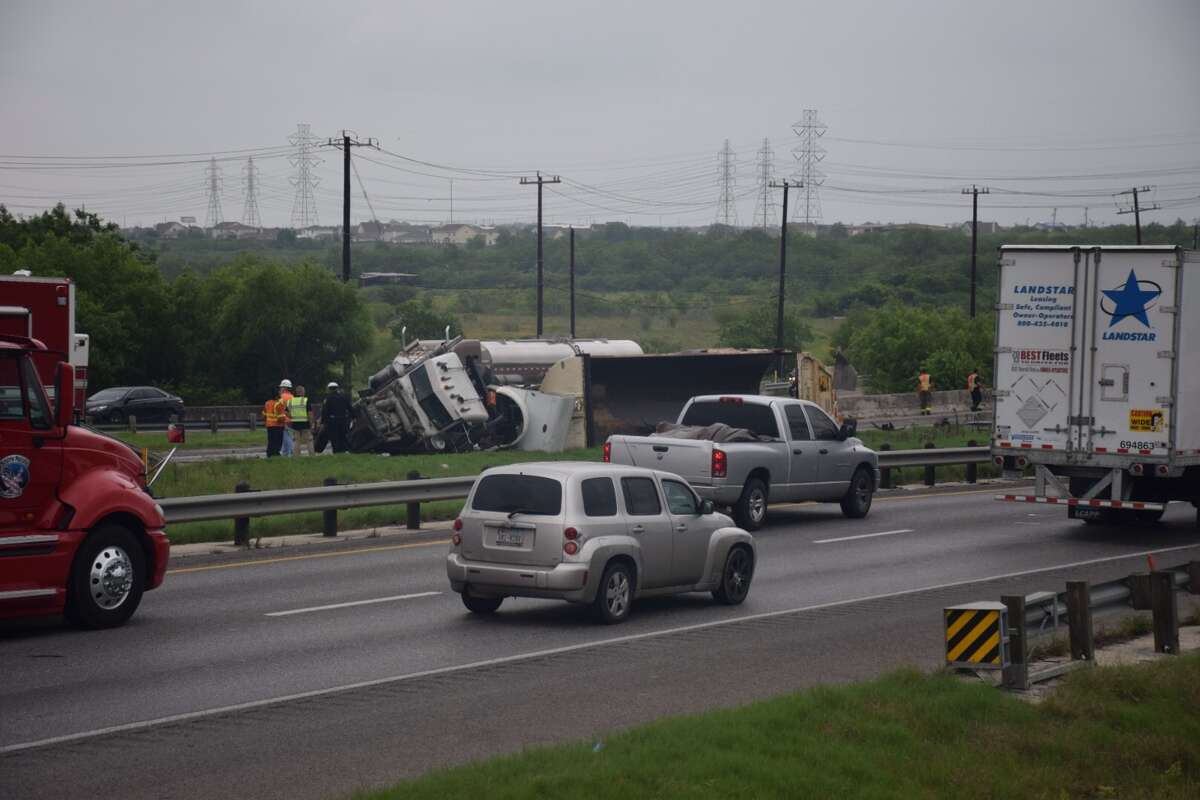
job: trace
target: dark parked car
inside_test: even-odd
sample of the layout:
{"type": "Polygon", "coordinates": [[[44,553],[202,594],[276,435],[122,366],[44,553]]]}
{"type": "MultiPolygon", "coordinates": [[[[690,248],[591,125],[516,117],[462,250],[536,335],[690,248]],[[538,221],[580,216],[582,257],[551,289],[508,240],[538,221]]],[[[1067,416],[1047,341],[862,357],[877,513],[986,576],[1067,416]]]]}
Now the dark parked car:
{"type": "Polygon", "coordinates": [[[105,389],[89,397],[86,404],[86,413],[95,423],[124,423],[131,415],[141,422],[166,422],[172,415],[182,418],[184,411],[184,404],[180,397],[156,388],[147,386],[117,387],[105,389]]]}

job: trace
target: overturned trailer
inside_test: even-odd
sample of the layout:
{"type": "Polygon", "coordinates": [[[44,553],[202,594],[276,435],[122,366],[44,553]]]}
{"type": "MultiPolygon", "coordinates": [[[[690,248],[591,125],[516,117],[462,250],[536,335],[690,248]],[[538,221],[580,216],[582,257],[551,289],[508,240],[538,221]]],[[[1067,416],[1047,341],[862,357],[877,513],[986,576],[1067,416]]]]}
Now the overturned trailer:
{"type": "Polygon", "coordinates": [[[387,366],[373,375],[354,406],[348,443],[355,452],[415,453],[502,448],[549,451],[589,446],[613,433],[645,433],[660,420],[674,418],[689,396],[713,393],[755,393],[774,355],[771,351],[715,350],[647,356],[634,341],[598,339],[514,340],[503,341],[469,340],[460,337],[443,341],[416,341],[407,345],[387,366]]]}

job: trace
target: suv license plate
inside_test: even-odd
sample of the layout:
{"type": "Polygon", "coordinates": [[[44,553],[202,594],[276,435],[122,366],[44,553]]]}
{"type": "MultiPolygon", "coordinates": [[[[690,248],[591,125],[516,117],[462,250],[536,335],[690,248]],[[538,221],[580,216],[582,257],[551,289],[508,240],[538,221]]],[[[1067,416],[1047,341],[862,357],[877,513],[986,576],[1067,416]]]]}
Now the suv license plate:
{"type": "Polygon", "coordinates": [[[495,542],[497,546],[514,547],[522,547],[524,538],[521,532],[508,529],[497,530],[495,542]]]}

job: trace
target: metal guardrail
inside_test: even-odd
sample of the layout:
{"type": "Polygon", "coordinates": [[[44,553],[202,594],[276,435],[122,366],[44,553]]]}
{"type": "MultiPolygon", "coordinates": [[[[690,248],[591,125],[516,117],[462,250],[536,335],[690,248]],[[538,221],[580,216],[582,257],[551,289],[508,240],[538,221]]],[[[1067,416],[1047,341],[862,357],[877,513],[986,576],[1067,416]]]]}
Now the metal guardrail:
{"type": "Polygon", "coordinates": [[[285,490],[256,491],[191,497],[165,498],[159,500],[168,524],[208,520],[238,518],[387,505],[393,505],[465,498],[477,478],[473,476],[326,486],[285,490]]]}
{"type": "MultiPolygon", "coordinates": [[[[1118,580],[1089,586],[1088,609],[1094,613],[1104,613],[1122,609],[1151,610],[1151,589],[1149,583],[1149,573],[1140,573],[1118,580]]],[[[1060,633],[1068,615],[1068,593],[1041,592],[1025,596],[1026,611],[1024,625],[1027,638],[1060,633]]],[[[1188,589],[1190,582],[1187,564],[1165,570],[1170,573],[1176,590],[1188,589]]]]}
{"type": "MultiPolygon", "coordinates": [[[[160,499],[158,503],[162,506],[168,524],[364,507],[417,503],[438,500],[465,499],[477,476],[456,477],[326,486],[284,490],[252,491],[223,494],[160,499]]],[[[924,466],[985,462],[989,457],[987,448],[950,448],[943,450],[886,451],[879,454],[881,467],[924,466]]]]}
{"type": "Polygon", "coordinates": [[[954,448],[878,451],[879,467],[884,468],[941,466],[991,462],[991,457],[989,447],[959,447],[954,448]]]}
{"type": "MultiPolygon", "coordinates": [[[[133,432],[165,432],[168,428],[168,423],[162,422],[144,422],[138,421],[133,424],[128,423],[118,424],[90,424],[89,427],[108,433],[133,432]]],[[[232,420],[216,421],[215,427],[217,431],[254,430],[263,427],[258,423],[252,426],[250,420],[232,420]]],[[[186,420],[182,423],[185,431],[213,431],[213,421],[205,420],[186,420]]]]}

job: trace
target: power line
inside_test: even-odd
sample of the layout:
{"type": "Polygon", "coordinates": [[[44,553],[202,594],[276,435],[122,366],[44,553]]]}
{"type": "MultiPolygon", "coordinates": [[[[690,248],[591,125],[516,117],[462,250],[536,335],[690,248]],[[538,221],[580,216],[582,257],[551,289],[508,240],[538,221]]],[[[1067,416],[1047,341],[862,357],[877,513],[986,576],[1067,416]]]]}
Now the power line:
{"type": "Polygon", "coordinates": [[[727,227],[736,227],[738,222],[734,189],[736,184],[736,156],[730,144],[730,139],[726,139],[723,147],[718,153],[718,176],[719,192],[717,222],[727,227]]]}
{"type": "Polygon", "coordinates": [[[818,188],[823,184],[825,175],[817,166],[824,159],[826,151],[819,142],[826,132],[827,126],[821,122],[815,109],[805,109],[802,113],[801,121],[793,125],[793,131],[799,138],[799,144],[791,151],[797,163],[796,176],[798,184],[804,187],[804,199],[802,204],[797,203],[797,216],[801,214],[801,204],[803,207],[803,219],[806,233],[815,234],[817,224],[822,217],[818,188]]]}
{"type": "Polygon", "coordinates": [[[302,229],[318,224],[318,211],[313,191],[321,180],[313,174],[313,169],[323,161],[314,154],[319,139],[311,134],[310,124],[297,124],[297,131],[287,139],[295,150],[295,154],[290,161],[291,165],[296,168],[296,175],[290,181],[296,189],[291,215],[291,224],[293,228],[302,229]]]}
{"type": "Polygon", "coordinates": [[[243,170],[245,201],[243,219],[243,224],[256,228],[262,227],[258,204],[257,186],[258,168],[255,166],[253,156],[249,156],[243,170]]]}
{"type": "Polygon", "coordinates": [[[1152,191],[1154,187],[1148,186],[1144,186],[1140,188],[1134,187],[1129,190],[1115,193],[1114,197],[1125,195],[1132,195],[1132,206],[1127,208],[1121,208],[1118,204],[1117,215],[1133,213],[1135,217],[1136,243],[1139,245],[1142,244],[1142,234],[1141,229],[1140,214],[1143,209],[1147,211],[1161,209],[1160,205],[1156,203],[1151,206],[1144,209],[1140,208],[1139,203],[1139,191],[1144,192],[1148,192],[1152,191]]]}
{"type": "Polygon", "coordinates": [[[208,204],[205,227],[211,228],[221,223],[223,219],[220,198],[222,180],[221,171],[214,157],[205,169],[205,183],[207,188],[208,204]]]}
{"type": "Polygon", "coordinates": [[[762,145],[757,154],[759,158],[757,175],[759,195],[757,197],[753,223],[753,227],[761,228],[765,233],[774,222],[774,204],[772,191],[773,181],[774,152],[771,147],[769,138],[764,138],[762,145]]]}

